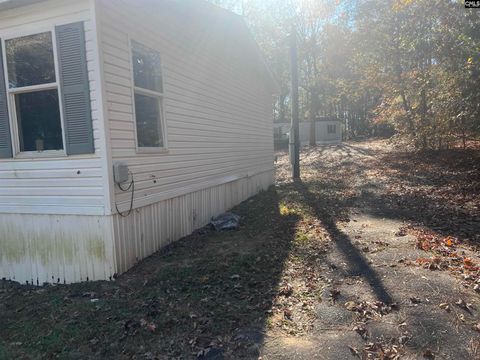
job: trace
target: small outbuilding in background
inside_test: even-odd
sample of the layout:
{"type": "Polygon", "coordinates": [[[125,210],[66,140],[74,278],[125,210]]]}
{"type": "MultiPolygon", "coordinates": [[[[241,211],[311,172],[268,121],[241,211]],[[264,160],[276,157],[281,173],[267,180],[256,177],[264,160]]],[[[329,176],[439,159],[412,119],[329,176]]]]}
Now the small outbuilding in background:
{"type": "MultiPolygon", "coordinates": [[[[338,144],[342,142],[343,134],[343,125],[341,121],[334,118],[328,117],[320,117],[316,118],[315,125],[315,134],[316,144],[320,145],[329,144],[338,144]]],[[[305,122],[300,122],[300,139],[301,145],[308,145],[310,140],[310,131],[311,125],[309,121],[305,122]]]]}

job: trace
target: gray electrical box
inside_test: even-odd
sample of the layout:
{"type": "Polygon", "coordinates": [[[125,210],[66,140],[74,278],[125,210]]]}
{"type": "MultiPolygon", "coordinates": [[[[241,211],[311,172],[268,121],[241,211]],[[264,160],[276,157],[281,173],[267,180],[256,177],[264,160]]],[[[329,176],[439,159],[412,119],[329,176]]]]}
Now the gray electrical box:
{"type": "Polygon", "coordinates": [[[124,183],[128,181],[129,179],[129,171],[127,163],[122,161],[117,161],[113,163],[113,168],[114,182],[118,184],[124,183]]]}

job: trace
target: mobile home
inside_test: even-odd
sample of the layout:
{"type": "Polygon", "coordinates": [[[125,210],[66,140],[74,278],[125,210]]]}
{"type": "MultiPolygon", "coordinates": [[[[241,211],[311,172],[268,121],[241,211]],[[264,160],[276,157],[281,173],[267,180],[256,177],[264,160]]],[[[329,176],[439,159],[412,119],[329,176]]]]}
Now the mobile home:
{"type": "Polygon", "coordinates": [[[201,0],[75,0],[3,0],[0,6],[0,278],[36,284],[47,282],[67,283],[91,280],[111,279],[167,244],[208,223],[211,217],[223,212],[272,184],[274,180],[273,160],[272,95],[276,90],[275,82],[242,18],[201,0]]]}

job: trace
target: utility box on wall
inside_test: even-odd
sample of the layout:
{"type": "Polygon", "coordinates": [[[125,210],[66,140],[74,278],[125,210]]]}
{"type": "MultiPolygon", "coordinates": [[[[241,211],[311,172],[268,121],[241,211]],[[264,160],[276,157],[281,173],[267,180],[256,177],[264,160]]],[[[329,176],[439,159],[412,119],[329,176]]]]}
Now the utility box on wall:
{"type": "Polygon", "coordinates": [[[114,183],[121,184],[127,182],[129,178],[129,171],[127,163],[122,161],[118,161],[113,164],[114,183]]]}

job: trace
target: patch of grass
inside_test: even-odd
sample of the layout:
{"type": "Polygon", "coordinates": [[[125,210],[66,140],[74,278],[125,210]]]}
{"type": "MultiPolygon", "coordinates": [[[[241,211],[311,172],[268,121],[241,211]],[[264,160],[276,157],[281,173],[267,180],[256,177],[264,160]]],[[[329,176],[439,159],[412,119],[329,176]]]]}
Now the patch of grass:
{"type": "Polygon", "coordinates": [[[295,237],[295,241],[298,243],[305,243],[309,242],[310,239],[308,235],[302,232],[297,232],[296,236],[295,237]]]}
{"type": "Polygon", "coordinates": [[[9,359],[13,358],[12,354],[8,352],[6,346],[0,338],[0,359],[9,359]]]}
{"type": "Polygon", "coordinates": [[[294,227],[299,217],[295,214],[279,214],[279,193],[271,189],[239,205],[233,211],[242,217],[240,231],[217,233],[207,228],[197,232],[147,259],[134,269],[113,282],[96,282],[66,286],[49,286],[42,289],[21,287],[5,284],[6,292],[0,292],[0,301],[6,305],[0,309],[0,317],[4,320],[0,329],[0,339],[4,340],[2,351],[13,358],[65,358],[75,353],[87,358],[105,357],[119,359],[142,358],[148,352],[160,358],[189,358],[203,348],[213,344],[223,349],[226,355],[235,353],[235,358],[251,358],[235,340],[235,332],[244,327],[264,328],[275,297],[282,272],[294,238],[294,227]],[[16,338],[23,344],[18,348],[9,344],[16,338]],[[98,302],[91,302],[90,298],[98,298],[98,302]]]}

